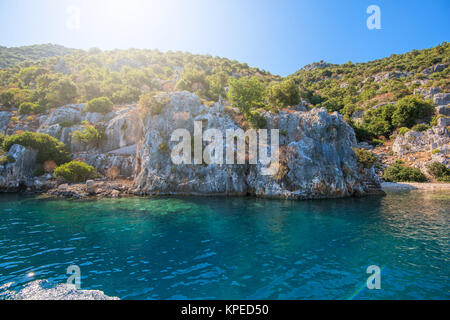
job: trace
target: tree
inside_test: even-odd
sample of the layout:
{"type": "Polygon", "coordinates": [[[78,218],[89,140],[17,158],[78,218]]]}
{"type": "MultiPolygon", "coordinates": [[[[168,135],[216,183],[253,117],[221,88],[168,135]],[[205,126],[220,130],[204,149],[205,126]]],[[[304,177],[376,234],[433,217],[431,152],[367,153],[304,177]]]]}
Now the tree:
{"type": "Polygon", "coordinates": [[[392,116],[392,123],[394,127],[410,127],[415,124],[416,120],[431,117],[434,112],[434,106],[430,103],[419,98],[415,96],[406,96],[398,101],[395,105],[395,110],[392,116]]]}
{"type": "Polygon", "coordinates": [[[264,88],[263,84],[256,78],[249,78],[243,77],[239,79],[231,78],[229,82],[228,100],[229,100],[232,106],[238,108],[244,116],[248,117],[252,108],[264,106],[264,102],[263,98],[264,88]]]}
{"type": "Polygon", "coordinates": [[[277,109],[281,107],[296,106],[300,101],[300,92],[298,87],[291,78],[287,80],[284,80],[279,83],[275,83],[269,86],[266,90],[266,97],[268,101],[272,108],[277,109]]]}
{"type": "Polygon", "coordinates": [[[74,102],[77,95],[77,88],[75,84],[71,79],[67,77],[63,77],[57,81],[50,84],[47,93],[46,98],[50,104],[54,107],[58,107],[69,104],[74,102]]]}
{"type": "Polygon", "coordinates": [[[79,161],[72,161],[57,167],[54,171],[55,177],[63,179],[69,182],[75,183],[80,182],[84,182],[89,179],[92,179],[98,176],[97,172],[96,172],[95,168],[83,162],[79,161]]]}
{"type": "Polygon", "coordinates": [[[95,98],[89,101],[85,107],[84,110],[86,112],[94,112],[103,113],[105,114],[111,112],[113,109],[113,104],[109,98],[105,97],[101,97],[99,98],[95,98]]]}

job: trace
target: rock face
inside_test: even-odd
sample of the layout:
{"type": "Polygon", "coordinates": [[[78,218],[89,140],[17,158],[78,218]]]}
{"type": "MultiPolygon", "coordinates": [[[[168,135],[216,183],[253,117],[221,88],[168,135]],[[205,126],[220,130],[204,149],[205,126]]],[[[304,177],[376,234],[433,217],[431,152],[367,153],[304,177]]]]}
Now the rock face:
{"type": "Polygon", "coordinates": [[[262,164],[231,165],[227,164],[203,164],[197,165],[189,164],[173,165],[170,156],[170,151],[178,142],[170,141],[171,133],[180,128],[186,129],[192,134],[194,130],[194,121],[201,121],[204,131],[211,128],[218,129],[224,138],[228,129],[238,129],[232,118],[220,109],[224,108],[217,104],[210,108],[204,107],[196,95],[186,92],[170,93],[170,101],[161,114],[147,117],[144,124],[143,138],[138,146],[137,155],[136,178],[134,182],[134,194],[191,194],[224,195],[251,194],[266,197],[305,199],[315,198],[342,197],[367,193],[363,183],[368,179],[374,180],[374,176],[364,177],[358,166],[356,157],[352,149],[356,144],[354,132],[337,113],[330,115],[323,109],[314,109],[308,112],[295,111],[276,114],[264,113],[268,129],[280,128],[282,133],[280,137],[280,155],[281,169],[277,175],[269,176],[261,174],[262,164]]]}
{"type": "Polygon", "coordinates": [[[450,135],[446,127],[434,127],[426,131],[420,132],[410,131],[402,135],[398,135],[395,140],[392,149],[394,153],[400,155],[404,155],[410,153],[429,151],[436,149],[446,153],[450,152],[450,135]]]}
{"type": "Polygon", "coordinates": [[[283,137],[280,141],[280,159],[281,167],[279,173],[274,176],[261,174],[257,167],[252,167],[248,179],[249,187],[253,193],[260,196],[309,199],[314,198],[341,197],[364,193],[361,176],[358,174],[357,161],[352,147],[356,145],[356,141],[353,131],[344,121],[338,113],[330,114],[323,108],[313,110],[309,112],[283,113],[281,112],[277,115],[266,114],[269,129],[278,128],[284,128],[283,137]]]}
{"type": "Polygon", "coordinates": [[[144,126],[144,134],[137,151],[137,158],[136,177],[134,185],[134,192],[140,194],[207,194],[240,195],[248,193],[245,178],[246,165],[197,165],[187,164],[175,165],[171,163],[170,151],[178,143],[170,141],[171,134],[177,129],[187,129],[192,135],[194,131],[194,121],[202,121],[204,130],[212,128],[219,129],[222,133],[227,129],[239,129],[231,118],[223,113],[219,107],[207,108],[203,106],[200,100],[196,95],[186,92],[170,94],[170,102],[164,109],[162,114],[147,117],[144,126]]]}
{"type": "Polygon", "coordinates": [[[24,187],[30,186],[34,184],[33,173],[35,169],[35,165],[37,154],[36,150],[26,148],[20,145],[13,145],[7,155],[13,157],[14,162],[3,165],[0,165],[0,191],[16,191],[24,187]]]}
{"type": "Polygon", "coordinates": [[[110,297],[106,295],[101,291],[97,290],[77,290],[74,285],[62,284],[55,284],[47,280],[37,280],[25,285],[20,291],[9,290],[9,288],[12,284],[10,283],[0,287],[0,300],[120,300],[116,297],[110,297]]]}
{"type": "Polygon", "coordinates": [[[7,125],[8,125],[12,116],[12,112],[8,111],[1,111],[0,114],[0,133],[5,133],[7,129],[7,125]]]}
{"type": "Polygon", "coordinates": [[[450,104],[450,93],[439,93],[435,95],[434,96],[434,103],[438,106],[442,105],[446,105],[450,104]]]}
{"type": "MultiPolygon", "coordinates": [[[[149,111],[141,110],[134,105],[120,109],[105,115],[83,112],[84,105],[71,105],[62,107],[40,117],[38,132],[47,133],[62,141],[70,148],[74,159],[80,159],[93,166],[102,174],[111,179],[125,179],[134,183],[124,189],[104,187],[112,197],[121,192],[143,195],[165,194],[206,195],[254,195],[265,197],[303,199],[341,197],[371,193],[380,188],[374,171],[361,169],[352,148],[357,146],[354,132],[338,113],[330,114],[324,109],[311,109],[302,104],[291,110],[274,114],[267,112],[262,114],[267,124],[268,138],[267,145],[271,144],[271,130],[279,129],[279,167],[272,175],[265,175],[262,171],[267,169],[267,164],[263,165],[260,152],[256,163],[247,161],[243,164],[226,164],[227,143],[226,138],[228,130],[237,131],[246,126],[220,102],[205,106],[196,95],[188,92],[173,92],[164,94],[168,102],[157,115],[149,111]],[[172,133],[178,129],[184,129],[190,140],[186,142],[193,148],[195,125],[201,123],[199,142],[200,151],[207,150],[213,137],[202,139],[201,134],[212,128],[221,136],[223,157],[223,164],[201,161],[195,164],[193,155],[190,163],[174,164],[170,155],[175,147],[180,145],[180,140],[172,141],[172,133]],[[72,132],[84,129],[79,122],[84,120],[105,127],[106,138],[98,147],[86,146],[72,140],[72,132]]],[[[29,182],[36,153],[19,146],[10,149],[17,162],[0,167],[0,187],[4,189],[18,188],[22,185],[35,186],[37,182],[29,182]]],[[[64,185],[49,187],[51,194],[79,196],[104,193],[96,182],[94,189],[83,184],[74,189],[64,185]],[[98,187],[99,191],[92,191],[98,187]]],[[[233,142],[228,141],[234,151],[238,148],[233,142]]],[[[262,144],[260,131],[258,142],[262,144]]]]}

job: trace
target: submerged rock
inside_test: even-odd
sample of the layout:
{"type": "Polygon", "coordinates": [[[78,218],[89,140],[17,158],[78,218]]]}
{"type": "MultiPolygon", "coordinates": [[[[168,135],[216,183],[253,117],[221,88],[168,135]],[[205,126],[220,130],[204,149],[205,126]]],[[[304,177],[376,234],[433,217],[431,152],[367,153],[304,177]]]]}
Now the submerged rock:
{"type": "Polygon", "coordinates": [[[106,295],[101,291],[97,290],[77,290],[74,285],[64,284],[56,284],[46,280],[37,280],[27,284],[21,289],[17,291],[10,290],[12,283],[0,287],[0,300],[121,300],[116,297],[110,297],[106,295]]]}

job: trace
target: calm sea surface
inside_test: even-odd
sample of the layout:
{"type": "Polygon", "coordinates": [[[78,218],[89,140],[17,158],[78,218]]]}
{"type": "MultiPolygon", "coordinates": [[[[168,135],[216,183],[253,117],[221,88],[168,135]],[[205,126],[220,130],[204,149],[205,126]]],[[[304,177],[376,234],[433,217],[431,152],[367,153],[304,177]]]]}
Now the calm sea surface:
{"type": "Polygon", "coordinates": [[[334,200],[300,201],[265,200],[252,198],[146,198],[108,199],[93,201],[44,200],[16,195],[0,195],[0,285],[13,281],[19,286],[36,279],[48,279],[61,284],[70,276],[65,272],[69,265],[78,265],[81,270],[82,289],[97,289],[122,299],[450,299],[450,255],[449,250],[450,194],[412,192],[385,196],[334,200]],[[367,266],[375,265],[381,267],[381,290],[367,290],[367,266]]]}

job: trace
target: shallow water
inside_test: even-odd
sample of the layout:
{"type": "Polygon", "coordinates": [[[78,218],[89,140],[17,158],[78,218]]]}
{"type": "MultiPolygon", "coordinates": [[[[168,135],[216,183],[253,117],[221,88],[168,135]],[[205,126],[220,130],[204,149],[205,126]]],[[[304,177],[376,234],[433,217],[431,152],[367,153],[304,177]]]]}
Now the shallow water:
{"type": "Polygon", "coordinates": [[[45,200],[15,195],[0,195],[0,285],[13,281],[19,285],[38,279],[48,279],[58,283],[65,282],[68,277],[66,270],[69,265],[78,265],[81,269],[82,289],[96,289],[104,291],[108,295],[128,299],[450,299],[449,237],[450,195],[442,193],[424,193],[414,192],[375,197],[312,201],[288,201],[247,198],[146,198],[108,199],[93,201],[45,200]],[[371,264],[381,267],[381,290],[366,289],[367,269],[371,264]]]}

